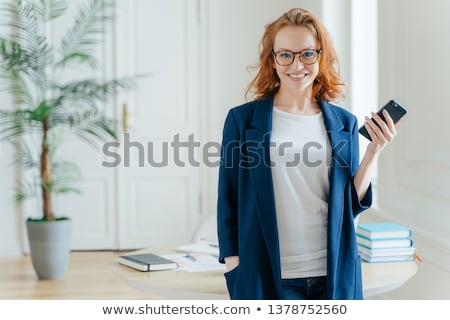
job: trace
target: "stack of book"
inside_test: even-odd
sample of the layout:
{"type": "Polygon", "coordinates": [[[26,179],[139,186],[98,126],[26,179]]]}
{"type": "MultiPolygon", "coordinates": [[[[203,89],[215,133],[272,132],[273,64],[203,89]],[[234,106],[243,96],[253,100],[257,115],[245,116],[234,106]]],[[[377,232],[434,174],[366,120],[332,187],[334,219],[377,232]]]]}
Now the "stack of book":
{"type": "Polygon", "coordinates": [[[357,237],[358,249],[361,259],[367,262],[389,262],[412,261],[415,259],[415,251],[411,228],[391,222],[378,222],[374,223],[367,223],[359,224],[357,228],[357,237]]]}

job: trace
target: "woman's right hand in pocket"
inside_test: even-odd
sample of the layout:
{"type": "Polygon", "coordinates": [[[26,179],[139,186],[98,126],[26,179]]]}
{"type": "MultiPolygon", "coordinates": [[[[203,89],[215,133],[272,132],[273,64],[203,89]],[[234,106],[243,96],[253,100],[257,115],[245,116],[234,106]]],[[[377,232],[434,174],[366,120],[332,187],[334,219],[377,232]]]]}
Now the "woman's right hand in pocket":
{"type": "Polygon", "coordinates": [[[239,256],[229,256],[224,258],[226,266],[226,272],[228,272],[232,270],[238,266],[239,264],[239,256]]]}

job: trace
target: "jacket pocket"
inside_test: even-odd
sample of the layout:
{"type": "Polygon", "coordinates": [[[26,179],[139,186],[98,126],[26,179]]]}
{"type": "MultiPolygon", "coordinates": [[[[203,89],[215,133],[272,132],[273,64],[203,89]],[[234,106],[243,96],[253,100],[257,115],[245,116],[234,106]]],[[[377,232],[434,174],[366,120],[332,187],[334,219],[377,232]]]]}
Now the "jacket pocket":
{"type": "Polygon", "coordinates": [[[240,267],[239,265],[229,271],[224,273],[224,275],[226,282],[227,287],[230,297],[230,299],[238,299],[241,295],[241,293],[239,287],[239,280],[238,282],[239,275],[239,271],[240,267]]]}

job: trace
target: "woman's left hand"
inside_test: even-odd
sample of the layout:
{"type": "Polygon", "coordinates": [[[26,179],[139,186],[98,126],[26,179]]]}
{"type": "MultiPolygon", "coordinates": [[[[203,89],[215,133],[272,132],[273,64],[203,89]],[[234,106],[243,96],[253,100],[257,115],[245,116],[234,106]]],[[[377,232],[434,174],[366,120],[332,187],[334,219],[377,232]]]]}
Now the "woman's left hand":
{"type": "Polygon", "coordinates": [[[376,164],[376,160],[383,149],[393,140],[396,135],[395,125],[392,119],[386,110],[384,110],[383,115],[386,120],[386,122],[382,120],[380,116],[372,112],[372,119],[366,117],[365,126],[371,138],[372,142],[367,147],[366,151],[357,171],[354,178],[354,183],[360,202],[366,194],[375,170],[376,164]]]}
{"type": "Polygon", "coordinates": [[[393,121],[388,112],[384,109],[383,115],[386,120],[386,122],[382,120],[380,116],[373,112],[372,113],[372,119],[366,117],[365,124],[367,130],[372,140],[372,141],[367,147],[366,152],[370,152],[374,155],[378,155],[384,148],[388,144],[393,140],[396,135],[395,125],[393,121]]]}

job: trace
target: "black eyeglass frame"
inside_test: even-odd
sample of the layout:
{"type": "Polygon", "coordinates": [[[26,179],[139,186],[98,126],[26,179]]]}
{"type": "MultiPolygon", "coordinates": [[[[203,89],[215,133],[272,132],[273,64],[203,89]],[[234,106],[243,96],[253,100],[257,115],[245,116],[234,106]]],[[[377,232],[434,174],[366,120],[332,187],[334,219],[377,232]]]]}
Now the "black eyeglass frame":
{"type": "Polygon", "coordinates": [[[312,65],[316,63],[319,59],[321,52],[322,54],[322,49],[305,49],[301,51],[297,52],[294,52],[290,50],[284,49],[280,49],[282,50],[273,51],[273,49],[271,53],[274,58],[276,63],[281,66],[288,66],[294,63],[295,59],[295,55],[296,57],[298,54],[300,62],[305,65],[312,65]],[[285,65],[279,63],[276,56],[276,55],[281,52],[288,52],[293,54],[293,56],[292,60],[289,64],[285,64],[285,65]],[[317,54],[317,59],[315,62],[311,63],[305,63],[302,59],[302,53],[306,51],[315,51],[317,54]]]}

